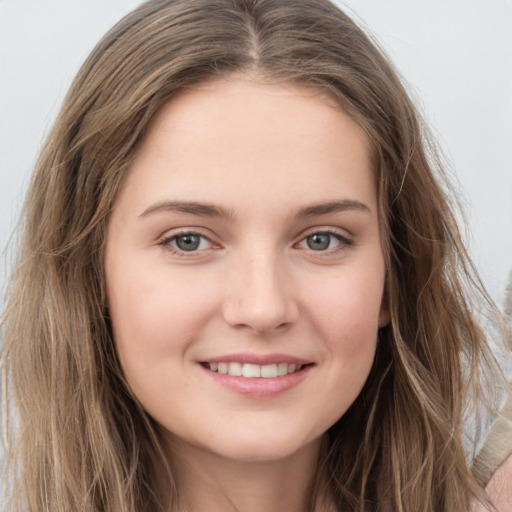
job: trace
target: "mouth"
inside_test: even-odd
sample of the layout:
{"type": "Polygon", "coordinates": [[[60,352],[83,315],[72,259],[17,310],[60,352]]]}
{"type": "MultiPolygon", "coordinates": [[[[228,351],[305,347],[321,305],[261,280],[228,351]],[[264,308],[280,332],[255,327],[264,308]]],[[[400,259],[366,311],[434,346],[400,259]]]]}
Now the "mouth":
{"type": "Polygon", "coordinates": [[[300,385],[310,374],[316,363],[308,360],[285,354],[270,354],[239,353],[235,354],[224,355],[197,362],[203,371],[214,382],[222,387],[245,397],[255,399],[266,399],[276,397],[300,385]]]}
{"type": "Polygon", "coordinates": [[[281,362],[280,363],[259,365],[260,364],[247,363],[228,361],[224,362],[220,361],[218,362],[204,362],[200,364],[208,370],[224,375],[239,377],[243,377],[249,379],[257,378],[268,379],[282,377],[299,372],[304,368],[312,364],[301,364],[281,362]]]}

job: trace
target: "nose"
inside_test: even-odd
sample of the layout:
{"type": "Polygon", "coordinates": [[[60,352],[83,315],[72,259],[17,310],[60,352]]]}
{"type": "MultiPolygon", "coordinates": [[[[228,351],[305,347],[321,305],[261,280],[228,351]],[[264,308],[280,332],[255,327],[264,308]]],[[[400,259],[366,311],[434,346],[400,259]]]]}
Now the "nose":
{"type": "Polygon", "coordinates": [[[226,285],[226,293],[223,310],[224,319],[229,325],[238,329],[244,329],[260,335],[286,330],[296,322],[299,316],[299,309],[293,290],[292,281],[286,269],[284,262],[280,262],[278,256],[270,251],[262,252],[244,258],[240,258],[235,267],[231,267],[228,273],[226,285]]]}

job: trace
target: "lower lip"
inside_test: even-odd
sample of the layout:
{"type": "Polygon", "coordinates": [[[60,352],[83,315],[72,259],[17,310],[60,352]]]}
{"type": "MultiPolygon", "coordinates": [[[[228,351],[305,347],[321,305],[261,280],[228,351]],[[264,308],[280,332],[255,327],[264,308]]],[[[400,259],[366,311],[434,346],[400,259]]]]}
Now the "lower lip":
{"type": "Polygon", "coordinates": [[[273,397],[286,392],[299,385],[307,376],[314,365],[307,365],[300,370],[284,376],[272,378],[249,378],[233,376],[212,371],[200,365],[201,369],[218,384],[234,392],[248,397],[261,398],[273,397]]]}

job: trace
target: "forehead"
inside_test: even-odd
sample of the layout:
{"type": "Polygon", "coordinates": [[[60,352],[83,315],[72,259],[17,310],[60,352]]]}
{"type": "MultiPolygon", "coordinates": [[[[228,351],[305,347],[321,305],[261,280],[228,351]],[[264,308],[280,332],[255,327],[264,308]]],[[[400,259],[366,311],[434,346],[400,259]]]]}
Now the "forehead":
{"type": "Polygon", "coordinates": [[[333,98],[317,88],[298,84],[265,84],[242,76],[208,82],[180,92],[163,106],[155,116],[132,164],[126,185],[138,202],[167,198],[174,195],[209,202],[217,198],[222,201],[247,204],[256,199],[268,206],[273,200],[310,201],[340,200],[342,196],[359,196],[367,202],[375,203],[375,191],[370,144],[362,128],[344,112],[333,98]]]}

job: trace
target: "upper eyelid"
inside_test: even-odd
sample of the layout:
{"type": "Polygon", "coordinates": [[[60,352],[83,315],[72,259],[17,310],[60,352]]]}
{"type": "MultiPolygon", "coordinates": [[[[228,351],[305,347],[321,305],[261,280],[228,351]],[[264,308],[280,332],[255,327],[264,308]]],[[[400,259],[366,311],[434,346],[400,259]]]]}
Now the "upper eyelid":
{"type": "Polygon", "coordinates": [[[157,239],[157,245],[164,248],[170,252],[189,257],[204,251],[218,248],[219,243],[213,240],[211,236],[204,234],[201,230],[184,228],[171,232],[168,231],[157,239]],[[176,247],[171,243],[178,238],[187,235],[195,235],[207,240],[210,245],[208,248],[186,252],[182,250],[178,247],[176,247]]]}
{"type": "Polygon", "coordinates": [[[334,235],[344,239],[348,239],[353,240],[354,236],[351,232],[343,228],[338,228],[330,226],[314,226],[316,227],[309,228],[301,232],[299,236],[295,240],[300,241],[307,237],[317,233],[324,233],[334,235]]]}
{"type": "Polygon", "coordinates": [[[160,248],[165,250],[171,256],[182,259],[183,261],[190,260],[190,261],[201,260],[210,255],[210,251],[220,249],[219,244],[212,240],[211,237],[204,235],[196,230],[184,229],[183,230],[165,235],[159,238],[157,245],[160,248]],[[209,246],[205,248],[188,251],[179,248],[176,244],[176,239],[182,236],[186,236],[188,235],[195,235],[205,239],[208,241],[209,246]]]}
{"type": "MultiPolygon", "coordinates": [[[[158,237],[158,243],[164,243],[179,237],[187,235],[197,235],[203,237],[213,244],[218,244],[221,242],[214,240],[217,238],[210,231],[203,228],[191,226],[192,227],[181,227],[168,230],[158,237]]],[[[353,241],[354,235],[344,228],[329,226],[314,226],[304,230],[294,238],[293,245],[294,245],[302,241],[306,238],[316,233],[324,233],[339,237],[342,239],[353,241]]]]}
{"type": "Polygon", "coordinates": [[[186,227],[182,228],[176,228],[166,231],[158,237],[159,241],[172,239],[176,238],[180,236],[191,235],[196,235],[201,236],[207,239],[212,242],[214,237],[209,233],[205,232],[207,231],[202,228],[196,227],[186,227]]]}
{"type": "Polygon", "coordinates": [[[307,253],[314,254],[316,258],[330,258],[343,253],[348,250],[354,248],[355,244],[355,240],[353,235],[339,228],[328,227],[320,228],[317,227],[301,234],[301,235],[292,246],[298,250],[304,251],[307,253]],[[302,247],[298,247],[305,242],[308,237],[315,234],[326,234],[337,238],[338,242],[335,247],[329,248],[325,250],[314,251],[313,249],[302,247]],[[340,231],[344,231],[346,234],[341,233],[340,231]]]}

